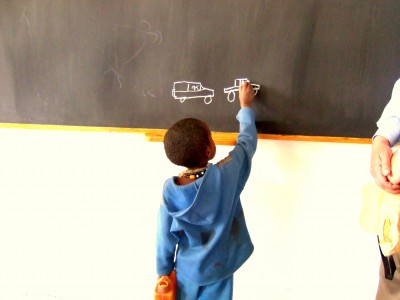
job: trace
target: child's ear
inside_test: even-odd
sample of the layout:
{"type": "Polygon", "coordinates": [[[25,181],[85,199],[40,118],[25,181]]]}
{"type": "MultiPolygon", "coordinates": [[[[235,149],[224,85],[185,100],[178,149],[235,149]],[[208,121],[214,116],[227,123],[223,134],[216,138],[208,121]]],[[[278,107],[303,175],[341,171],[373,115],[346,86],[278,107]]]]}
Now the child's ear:
{"type": "Polygon", "coordinates": [[[207,152],[208,156],[208,160],[211,160],[213,157],[212,153],[210,152],[212,151],[209,151],[207,152]]]}
{"type": "Polygon", "coordinates": [[[207,146],[206,150],[206,154],[205,152],[207,160],[210,160],[211,154],[211,150],[209,146],[207,146]]]}
{"type": "Polygon", "coordinates": [[[207,145],[206,152],[206,157],[208,161],[214,158],[215,154],[215,150],[213,146],[209,145],[208,147],[207,145]]]}
{"type": "Polygon", "coordinates": [[[211,150],[209,146],[208,146],[204,149],[204,153],[203,151],[204,155],[203,158],[207,160],[207,162],[210,158],[211,150]]]}

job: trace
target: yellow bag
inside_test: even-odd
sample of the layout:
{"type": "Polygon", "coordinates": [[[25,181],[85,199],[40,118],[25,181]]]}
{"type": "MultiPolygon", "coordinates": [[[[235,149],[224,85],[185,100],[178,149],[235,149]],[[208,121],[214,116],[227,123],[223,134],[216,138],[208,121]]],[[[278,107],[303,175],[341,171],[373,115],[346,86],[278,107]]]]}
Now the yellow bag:
{"type": "Polygon", "coordinates": [[[362,207],[360,217],[360,223],[363,228],[379,236],[380,245],[383,255],[388,256],[400,253],[400,195],[396,195],[386,192],[380,188],[374,183],[364,185],[363,192],[362,207]]]}

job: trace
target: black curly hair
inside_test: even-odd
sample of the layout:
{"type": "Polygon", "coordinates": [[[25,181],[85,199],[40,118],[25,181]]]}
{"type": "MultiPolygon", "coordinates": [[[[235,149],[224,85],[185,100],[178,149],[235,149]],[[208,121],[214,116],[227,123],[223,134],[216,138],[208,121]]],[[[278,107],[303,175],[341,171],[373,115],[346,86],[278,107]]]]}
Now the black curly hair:
{"type": "Polygon", "coordinates": [[[188,168],[194,168],[203,167],[199,164],[203,164],[206,159],[206,149],[209,144],[210,131],[206,123],[200,120],[193,118],[186,118],[177,122],[168,129],[164,138],[164,146],[165,152],[169,160],[174,164],[188,168]]]}

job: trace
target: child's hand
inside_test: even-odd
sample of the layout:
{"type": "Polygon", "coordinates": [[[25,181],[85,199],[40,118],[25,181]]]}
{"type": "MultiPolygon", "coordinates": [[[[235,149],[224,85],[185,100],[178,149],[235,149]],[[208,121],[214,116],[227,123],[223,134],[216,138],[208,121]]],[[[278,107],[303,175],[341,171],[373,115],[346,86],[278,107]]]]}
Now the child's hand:
{"type": "Polygon", "coordinates": [[[241,108],[247,107],[251,107],[252,102],[254,97],[254,91],[252,85],[251,86],[250,82],[242,82],[239,89],[239,99],[241,108]]]}

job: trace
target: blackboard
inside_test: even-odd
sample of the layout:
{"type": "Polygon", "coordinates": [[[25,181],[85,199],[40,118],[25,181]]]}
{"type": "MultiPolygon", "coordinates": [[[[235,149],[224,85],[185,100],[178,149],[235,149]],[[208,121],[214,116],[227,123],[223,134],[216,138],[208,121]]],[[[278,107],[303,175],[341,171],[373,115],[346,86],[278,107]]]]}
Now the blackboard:
{"type": "Polygon", "coordinates": [[[178,119],[191,116],[204,119],[213,131],[234,132],[239,129],[234,117],[239,107],[237,99],[231,97],[230,101],[225,89],[234,88],[235,80],[246,78],[260,85],[255,106],[259,133],[322,136],[370,137],[376,129],[376,122],[390,97],[393,84],[400,75],[400,0],[251,0],[247,1],[225,0],[145,0],[110,1],[106,0],[0,0],[0,123],[41,124],[165,129],[178,119]],[[174,85],[209,94],[183,99],[174,94],[174,85]],[[207,105],[206,95],[213,101],[207,105]]]}

